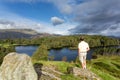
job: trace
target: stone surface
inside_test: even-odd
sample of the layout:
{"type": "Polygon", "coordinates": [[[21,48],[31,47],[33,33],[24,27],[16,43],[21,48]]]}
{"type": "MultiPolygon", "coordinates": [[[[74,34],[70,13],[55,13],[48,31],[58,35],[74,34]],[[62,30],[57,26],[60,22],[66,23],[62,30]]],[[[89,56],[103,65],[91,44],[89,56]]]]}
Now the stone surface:
{"type": "Polygon", "coordinates": [[[73,74],[74,76],[78,76],[86,80],[100,80],[102,79],[95,74],[89,70],[88,69],[84,69],[76,67],[71,67],[69,68],[68,66],[67,71],[69,74],[73,74]]]}
{"type": "Polygon", "coordinates": [[[14,53],[9,53],[9,54],[5,56],[2,64],[0,68],[0,80],[37,80],[37,75],[32,64],[31,59],[30,57],[25,54],[20,54],[13,52],[14,53]]]}
{"type": "Polygon", "coordinates": [[[42,65],[44,64],[39,63],[35,63],[34,65],[35,71],[36,71],[38,76],[38,80],[61,80],[60,76],[63,75],[64,75],[64,74],[58,71],[56,71],[52,66],[52,69],[49,65],[49,67],[45,66],[42,65]]]}

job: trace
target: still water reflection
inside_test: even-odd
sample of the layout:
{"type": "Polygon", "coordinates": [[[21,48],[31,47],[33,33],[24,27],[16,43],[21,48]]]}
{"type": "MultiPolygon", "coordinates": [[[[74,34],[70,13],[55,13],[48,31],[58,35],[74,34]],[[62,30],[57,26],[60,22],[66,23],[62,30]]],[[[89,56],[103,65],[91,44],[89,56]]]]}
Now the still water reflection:
{"type": "MultiPolygon", "coordinates": [[[[78,54],[78,51],[76,50],[72,50],[68,48],[63,48],[61,49],[53,49],[49,50],[49,55],[48,53],[49,57],[49,61],[51,59],[57,61],[61,61],[63,58],[64,57],[68,60],[66,61],[71,61],[75,60],[78,54]]],[[[103,51],[110,54],[112,53],[116,53],[117,51],[117,54],[120,53],[120,46],[116,46],[118,47],[112,47],[102,48],[104,47],[98,48],[91,48],[91,49],[88,53],[87,58],[89,61],[92,57],[92,54],[99,53],[103,53],[103,51]]],[[[25,53],[29,55],[29,56],[33,56],[32,55],[36,50],[38,47],[39,46],[16,46],[15,50],[16,48],[16,52],[21,53],[25,53]]]]}

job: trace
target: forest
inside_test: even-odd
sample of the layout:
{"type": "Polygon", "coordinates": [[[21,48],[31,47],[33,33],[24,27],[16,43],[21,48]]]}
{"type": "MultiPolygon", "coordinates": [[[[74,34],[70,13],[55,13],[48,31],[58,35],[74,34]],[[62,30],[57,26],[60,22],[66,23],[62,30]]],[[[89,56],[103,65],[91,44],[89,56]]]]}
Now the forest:
{"type": "MultiPolygon", "coordinates": [[[[106,36],[96,35],[71,35],[67,36],[53,36],[38,38],[24,39],[26,38],[16,39],[4,39],[0,40],[0,59],[2,62],[3,57],[10,52],[16,51],[15,50],[15,46],[22,45],[26,46],[29,45],[37,45],[39,46],[35,53],[32,55],[32,59],[40,60],[38,59],[46,60],[48,56],[47,57],[48,53],[48,50],[51,49],[56,48],[54,49],[60,48],[67,47],[71,49],[77,49],[78,44],[80,40],[79,41],[80,36],[84,37],[86,42],[88,42],[91,48],[94,47],[92,48],[96,47],[100,47],[113,46],[118,45],[120,44],[120,40],[119,39],[111,38],[106,36]],[[6,46],[7,44],[7,48],[6,46]]],[[[96,51],[96,54],[100,52],[101,51],[96,51]]],[[[108,49],[103,50],[105,51],[108,49]]]]}

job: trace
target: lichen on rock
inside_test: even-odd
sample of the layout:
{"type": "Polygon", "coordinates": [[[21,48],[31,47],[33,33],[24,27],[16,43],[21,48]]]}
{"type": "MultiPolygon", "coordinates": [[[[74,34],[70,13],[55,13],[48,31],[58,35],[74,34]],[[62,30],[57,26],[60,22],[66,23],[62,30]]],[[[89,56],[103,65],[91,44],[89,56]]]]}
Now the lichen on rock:
{"type": "Polygon", "coordinates": [[[4,58],[3,62],[0,68],[0,80],[37,80],[37,75],[32,64],[31,59],[28,55],[24,54],[19,54],[15,52],[11,52],[13,53],[10,53],[4,57],[4,58]]]}

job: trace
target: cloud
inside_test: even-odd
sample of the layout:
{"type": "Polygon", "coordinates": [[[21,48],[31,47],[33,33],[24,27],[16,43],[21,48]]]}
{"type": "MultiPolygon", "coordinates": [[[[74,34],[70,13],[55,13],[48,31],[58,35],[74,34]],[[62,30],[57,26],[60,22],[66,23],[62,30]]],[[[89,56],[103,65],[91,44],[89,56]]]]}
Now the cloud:
{"type": "Polygon", "coordinates": [[[32,2],[36,1],[34,2],[39,1],[41,0],[0,0],[0,1],[5,2],[24,2],[28,3],[32,2]]]}
{"type": "Polygon", "coordinates": [[[35,22],[29,21],[26,19],[27,20],[24,19],[23,21],[26,21],[24,22],[18,22],[21,21],[21,20],[13,21],[15,20],[4,19],[0,19],[0,29],[14,29],[27,28],[33,28],[31,27],[35,25],[35,22]],[[31,24],[31,25],[29,24],[30,22],[31,24]],[[32,22],[33,23],[31,23],[31,22],[32,22]]]}
{"type": "MultiPolygon", "coordinates": [[[[69,29],[70,29],[74,27],[74,24],[68,23],[67,22],[63,24],[59,25],[56,25],[59,27],[54,27],[51,23],[39,21],[40,22],[33,20],[29,19],[24,17],[22,17],[16,14],[9,12],[2,11],[2,13],[0,13],[1,17],[0,18],[0,29],[26,29],[24,28],[28,29],[32,29],[37,31],[38,32],[43,33],[58,34],[66,35],[69,34],[68,28],[69,29]],[[4,14],[3,16],[2,14],[4,14]]],[[[59,18],[55,17],[52,18],[55,18],[55,22],[57,19],[59,23],[59,18]]],[[[61,18],[60,21],[63,21],[61,18]]]]}
{"type": "Polygon", "coordinates": [[[36,29],[40,28],[38,29],[42,28],[42,25],[37,25],[42,23],[43,22],[39,22],[26,18],[11,12],[8,11],[10,10],[4,10],[6,9],[2,10],[0,9],[1,10],[0,15],[1,16],[0,19],[0,29],[17,29],[26,28],[30,29],[29,28],[34,30],[38,30],[36,29]]]}
{"type": "MultiPolygon", "coordinates": [[[[6,0],[4,1],[21,2],[33,3],[36,2],[44,2],[54,4],[57,9],[64,15],[64,14],[71,17],[69,19],[72,17],[73,21],[72,19],[73,24],[74,22],[77,23],[77,26],[75,25],[69,28],[68,27],[64,30],[67,31],[68,28],[70,32],[74,34],[74,33],[95,34],[111,35],[120,36],[120,5],[120,0],[6,0]]],[[[57,17],[53,17],[52,16],[51,21],[53,24],[54,25],[61,26],[65,26],[64,20],[57,17]],[[62,25],[59,25],[60,24],[62,25]]],[[[46,26],[46,22],[45,25],[41,24],[35,28],[46,29],[50,29],[50,30],[48,30],[49,33],[51,29],[54,30],[53,29],[58,32],[62,31],[63,30],[58,28],[54,29],[52,25],[47,25],[46,26]],[[40,27],[41,25],[42,27],[40,27]],[[44,25],[45,27],[43,27],[44,25]]],[[[34,22],[36,23],[32,23],[32,21],[27,20],[29,21],[25,23],[23,21],[22,24],[24,23],[24,25],[31,26],[28,23],[30,22],[35,25],[38,23],[34,22]]],[[[15,24],[17,24],[16,22],[15,24]]]]}
{"type": "Polygon", "coordinates": [[[53,25],[58,25],[64,23],[64,20],[60,18],[56,17],[51,17],[51,21],[53,25]]]}
{"type": "Polygon", "coordinates": [[[72,9],[71,3],[74,3],[76,1],[72,0],[0,0],[0,1],[5,2],[9,2],[14,3],[18,2],[25,3],[31,3],[29,4],[34,3],[42,2],[49,3],[56,5],[54,6],[57,7],[60,12],[66,14],[70,14],[71,13],[73,8],[72,9]]]}
{"type": "Polygon", "coordinates": [[[120,25],[120,0],[89,0],[91,1],[87,1],[75,6],[74,12],[75,18],[74,16],[74,21],[78,22],[79,24],[79,25],[72,29],[70,29],[71,33],[89,33],[87,34],[91,33],[98,34],[103,34],[105,33],[107,35],[111,34],[112,31],[112,35],[117,35],[117,36],[119,35],[120,37],[120,31],[118,31],[118,29],[120,30],[119,26],[120,27],[119,23],[120,25]]]}
{"type": "Polygon", "coordinates": [[[67,14],[72,16],[73,18],[73,22],[77,22],[78,24],[77,26],[72,29],[68,30],[72,33],[82,33],[87,34],[85,33],[90,34],[100,34],[111,35],[115,35],[115,37],[117,32],[118,35],[116,36],[120,36],[120,31],[118,31],[120,26],[119,23],[120,25],[120,0],[60,0],[62,1],[58,0],[47,0],[53,3],[63,14],[67,14]],[[112,34],[109,32],[113,31],[112,34]]]}
{"type": "Polygon", "coordinates": [[[74,1],[72,0],[48,0],[48,2],[50,2],[54,4],[60,11],[60,12],[64,14],[68,14],[72,13],[72,9],[73,9],[70,3],[74,1]]]}
{"type": "Polygon", "coordinates": [[[43,33],[57,34],[66,35],[70,34],[68,30],[74,27],[75,25],[74,24],[66,23],[60,25],[56,25],[59,27],[55,27],[49,23],[41,22],[37,22],[27,19],[23,18],[25,19],[22,19],[22,22],[20,19],[22,18],[18,17],[20,18],[16,17],[17,20],[16,21],[12,20],[7,19],[9,20],[6,19],[2,20],[4,19],[0,19],[0,29],[32,29],[38,32],[43,33]]]}

